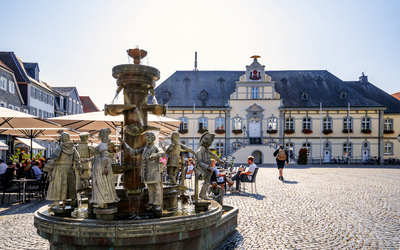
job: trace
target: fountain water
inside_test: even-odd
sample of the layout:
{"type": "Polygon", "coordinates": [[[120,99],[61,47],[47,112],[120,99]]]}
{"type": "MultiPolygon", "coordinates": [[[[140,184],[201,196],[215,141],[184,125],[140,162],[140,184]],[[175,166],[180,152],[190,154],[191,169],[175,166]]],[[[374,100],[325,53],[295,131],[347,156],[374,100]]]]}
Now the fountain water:
{"type": "MultiPolygon", "coordinates": [[[[164,183],[163,190],[163,211],[162,216],[166,215],[171,217],[159,217],[157,213],[150,212],[145,209],[149,199],[148,191],[141,179],[142,163],[142,154],[133,156],[124,153],[122,163],[112,165],[114,174],[124,174],[122,188],[116,189],[120,201],[109,205],[118,208],[114,220],[104,220],[94,219],[92,203],[88,207],[88,219],[68,218],[53,216],[47,212],[47,207],[43,207],[35,212],[35,226],[39,235],[50,241],[50,249],[60,249],[64,250],[75,249],[95,250],[116,249],[138,249],[142,250],[155,249],[212,249],[228,236],[236,228],[238,209],[231,206],[222,206],[215,202],[211,202],[210,208],[206,211],[198,213],[194,210],[191,193],[188,198],[188,204],[182,199],[178,199],[179,190],[177,185],[164,183]],[[223,209],[228,212],[223,213],[223,209]]],[[[113,68],[113,76],[117,79],[118,93],[123,90],[125,104],[118,104],[106,105],[105,110],[106,115],[124,115],[124,141],[133,149],[138,149],[146,146],[145,135],[146,131],[160,131],[158,127],[152,127],[147,124],[147,113],[151,112],[156,115],[166,114],[166,107],[155,102],[148,104],[148,91],[154,96],[155,83],[159,78],[159,71],[152,67],[140,65],[140,60],[148,53],[137,48],[128,51],[135,64],[118,65],[113,68]]],[[[90,189],[86,195],[90,197],[90,189]]]]}

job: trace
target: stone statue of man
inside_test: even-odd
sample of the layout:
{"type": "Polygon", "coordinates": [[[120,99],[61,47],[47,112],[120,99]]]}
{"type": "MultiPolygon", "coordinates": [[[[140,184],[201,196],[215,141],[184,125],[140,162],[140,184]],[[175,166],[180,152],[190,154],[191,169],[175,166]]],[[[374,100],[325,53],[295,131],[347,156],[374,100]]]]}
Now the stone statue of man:
{"type": "Polygon", "coordinates": [[[76,199],[76,180],[74,174],[74,169],[79,174],[81,174],[80,157],[78,151],[74,147],[74,143],[70,140],[70,136],[67,132],[63,132],[60,137],[60,144],[54,151],[51,156],[50,165],[44,170],[49,172],[49,178],[50,182],[49,185],[46,199],[56,201],[52,204],[48,206],[52,207],[55,206],[59,206],[59,201],[62,201],[62,207],[65,207],[65,201],[68,199],[76,199]]]}
{"type": "MultiPolygon", "coordinates": [[[[180,136],[179,133],[175,131],[171,133],[171,144],[165,149],[165,153],[168,155],[167,166],[167,171],[170,183],[177,184],[176,179],[175,177],[180,166],[181,165],[180,160],[180,153],[183,152],[189,152],[195,155],[195,152],[190,148],[180,143],[179,140],[180,136]]],[[[184,172],[181,175],[183,179],[185,174],[184,172]]]]}
{"type": "MultiPolygon", "coordinates": [[[[206,200],[211,200],[207,196],[207,192],[210,185],[210,181],[213,170],[212,171],[211,157],[215,159],[216,161],[221,162],[218,156],[209,150],[209,148],[212,144],[215,136],[215,134],[211,134],[207,132],[204,132],[200,139],[200,147],[196,153],[196,158],[197,158],[195,167],[196,183],[198,179],[199,180],[203,180],[204,182],[201,189],[199,193],[199,198],[206,200]]],[[[196,185],[197,187],[197,182],[196,185]]]]}
{"type": "Polygon", "coordinates": [[[162,170],[160,166],[159,159],[165,155],[164,151],[160,148],[157,148],[154,144],[156,137],[153,132],[147,132],[145,138],[147,146],[136,150],[134,150],[127,144],[121,139],[120,139],[123,151],[133,156],[137,155],[142,154],[141,161],[141,177],[143,182],[147,185],[149,196],[149,201],[146,210],[150,210],[153,209],[157,211],[162,211],[163,192],[162,183],[162,170]]]}
{"type": "Polygon", "coordinates": [[[88,180],[91,176],[92,165],[92,161],[87,161],[94,156],[94,148],[93,146],[89,146],[88,143],[89,133],[85,132],[84,132],[79,135],[81,140],[78,144],[76,148],[80,156],[82,169],[82,178],[77,172],[76,175],[76,188],[77,190],[81,188],[82,188],[81,183],[81,178],[86,179],[88,180]]]}

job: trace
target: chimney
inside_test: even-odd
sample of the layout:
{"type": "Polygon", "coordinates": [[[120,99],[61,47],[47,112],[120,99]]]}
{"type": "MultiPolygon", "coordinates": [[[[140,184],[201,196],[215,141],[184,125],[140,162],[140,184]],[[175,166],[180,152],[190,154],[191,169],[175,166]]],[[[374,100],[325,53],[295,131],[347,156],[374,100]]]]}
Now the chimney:
{"type": "Polygon", "coordinates": [[[197,50],[195,53],[195,58],[194,67],[194,71],[198,71],[197,66],[197,50]]]}
{"type": "Polygon", "coordinates": [[[368,82],[368,77],[364,75],[364,71],[362,74],[363,75],[359,77],[359,80],[361,84],[367,84],[368,82]]]}

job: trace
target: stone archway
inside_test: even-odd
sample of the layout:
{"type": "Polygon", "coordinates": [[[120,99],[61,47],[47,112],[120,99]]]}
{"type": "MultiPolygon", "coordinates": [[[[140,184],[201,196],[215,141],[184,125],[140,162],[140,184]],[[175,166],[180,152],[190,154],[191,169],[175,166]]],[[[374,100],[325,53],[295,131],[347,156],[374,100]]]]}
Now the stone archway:
{"type": "Polygon", "coordinates": [[[253,151],[251,155],[254,157],[254,163],[257,164],[262,164],[263,162],[263,156],[261,152],[262,151],[255,150],[257,151],[253,151]]]}

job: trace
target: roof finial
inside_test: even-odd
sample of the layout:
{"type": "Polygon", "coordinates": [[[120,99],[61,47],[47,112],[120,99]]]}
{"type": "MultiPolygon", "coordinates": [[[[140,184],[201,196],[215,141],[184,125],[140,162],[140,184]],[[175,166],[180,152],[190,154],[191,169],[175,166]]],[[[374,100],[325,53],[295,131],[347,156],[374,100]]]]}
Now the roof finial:
{"type": "Polygon", "coordinates": [[[258,55],[254,55],[249,58],[254,58],[254,61],[257,61],[257,57],[258,58],[262,57],[258,55]]]}

